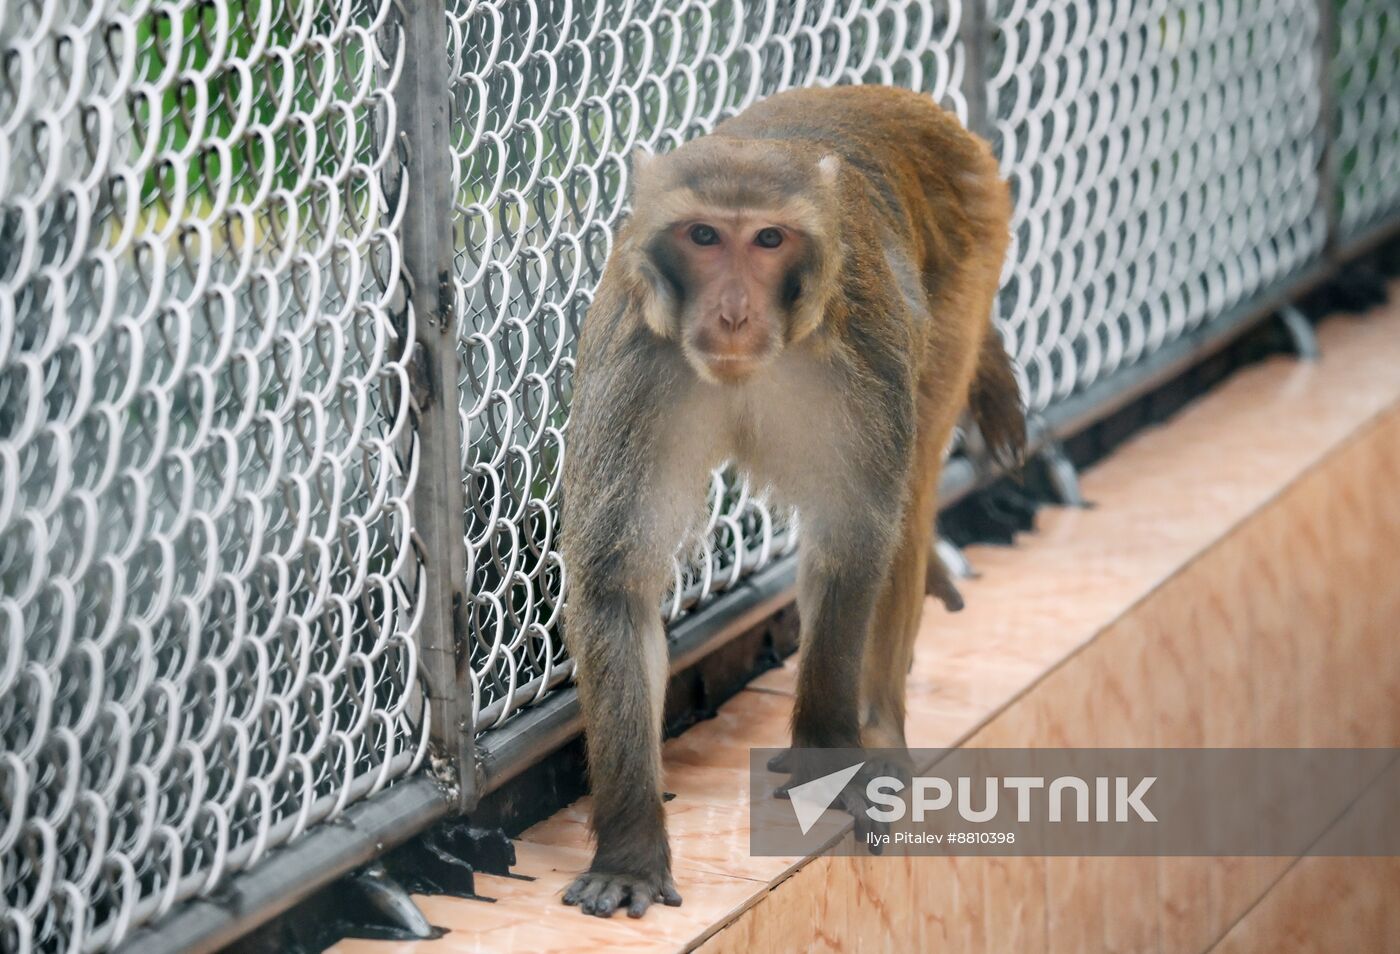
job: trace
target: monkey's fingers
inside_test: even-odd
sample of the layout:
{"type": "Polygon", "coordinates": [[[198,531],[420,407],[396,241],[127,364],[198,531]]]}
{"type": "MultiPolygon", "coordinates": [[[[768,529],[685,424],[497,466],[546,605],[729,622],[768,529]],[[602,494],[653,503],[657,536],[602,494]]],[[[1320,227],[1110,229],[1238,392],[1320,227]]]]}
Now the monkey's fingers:
{"type": "Polygon", "coordinates": [[[791,789],[830,773],[822,764],[813,763],[810,752],[808,758],[803,759],[791,748],[770,760],[770,767],[781,758],[784,768],[774,768],[774,771],[782,771],[792,774],[788,781],[773,789],[773,797],[789,801],[791,789]]]}
{"type": "Polygon", "coordinates": [[[578,905],[585,913],[596,914],[596,905],[600,896],[613,880],[612,876],[593,872],[586,872],[576,878],[564,895],[563,902],[567,905],[578,905]]]}
{"type": "Polygon", "coordinates": [[[680,906],[681,898],[669,876],[658,884],[656,879],[629,875],[588,872],[575,879],[563,896],[563,904],[579,906],[582,912],[594,916],[608,918],[625,903],[628,917],[641,918],[654,901],[660,901],[669,906],[680,906]]]}
{"type": "Polygon", "coordinates": [[[668,906],[681,906],[682,900],[670,877],[666,875],[659,887],[649,880],[637,879],[631,885],[630,893],[631,901],[627,911],[629,918],[641,918],[652,903],[658,901],[668,906]]]}
{"type": "MultiPolygon", "coordinates": [[[[610,917],[622,902],[625,895],[629,894],[629,887],[628,880],[620,878],[609,878],[602,882],[601,888],[590,902],[585,901],[582,907],[585,912],[600,917],[610,917]]],[[[639,893],[635,891],[631,892],[634,897],[639,893]]]]}
{"type": "Polygon", "coordinates": [[[596,873],[589,873],[581,876],[575,883],[577,887],[581,883],[581,888],[575,896],[580,909],[587,914],[608,917],[620,902],[621,889],[618,889],[618,897],[608,906],[605,896],[615,883],[613,876],[596,873]]]}
{"type": "Polygon", "coordinates": [[[565,891],[562,900],[565,905],[573,906],[581,903],[585,896],[591,896],[590,889],[593,883],[590,874],[584,874],[577,877],[565,891]]]}
{"type": "Polygon", "coordinates": [[[635,879],[630,882],[630,903],[627,910],[628,918],[641,918],[653,902],[661,899],[661,890],[647,879],[635,879]]]}

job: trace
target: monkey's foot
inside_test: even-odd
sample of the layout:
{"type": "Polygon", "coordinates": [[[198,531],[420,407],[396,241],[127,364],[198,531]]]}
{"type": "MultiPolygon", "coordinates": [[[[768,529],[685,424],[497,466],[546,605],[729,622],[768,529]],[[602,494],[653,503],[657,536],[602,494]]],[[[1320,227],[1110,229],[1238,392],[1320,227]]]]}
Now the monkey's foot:
{"type": "Polygon", "coordinates": [[[862,739],[867,741],[865,747],[869,755],[865,766],[871,777],[891,777],[899,780],[905,792],[912,786],[914,773],[914,761],[904,740],[902,732],[890,733],[883,731],[877,726],[872,725],[862,729],[862,739]]]}
{"type": "Polygon", "coordinates": [[[682,900],[669,873],[646,875],[589,871],[577,877],[563,894],[563,904],[578,905],[583,913],[605,918],[611,917],[615,910],[625,905],[629,917],[640,918],[655,900],[669,906],[681,906],[682,900]]]}
{"type": "MultiPolygon", "coordinates": [[[[901,735],[882,734],[878,728],[868,725],[862,732],[863,748],[870,750],[881,750],[878,755],[872,754],[866,765],[874,768],[873,776],[891,776],[897,778],[907,786],[913,783],[913,760],[901,735]]],[[[766,764],[769,771],[786,774],[793,774],[797,767],[797,759],[791,747],[780,751],[771,757],[766,764]]],[[[791,781],[774,792],[779,795],[798,782],[791,781]]]]}
{"type": "MultiPolygon", "coordinates": [[[[872,817],[870,810],[874,805],[867,793],[868,784],[874,779],[887,776],[900,779],[907,787],[910,773],[897,762],[881,754],[873,753],[831,803],[851,816],[854,824],[854,837],[872,853],[879,854],[890,824],[872,817]]],[[[787,799],[792,789],[847,767],[832,761],[832,757],[840,753],[813,749],[789,749],[768,763],[776,771],[789,771],[791,776],[788,782],[774,790],[774,797],[787,799]],[[772,764],[785,756],[790,768],[780,769],[772,764]]]]}
{"type": "Polygon", "coordinates": [[[913,761],[906,748],[890,748],[873,754],[865,768],[869,778],[887,777],[897,779],[904,785],[902,790],[907,791],[913,784],[913,761]]]}

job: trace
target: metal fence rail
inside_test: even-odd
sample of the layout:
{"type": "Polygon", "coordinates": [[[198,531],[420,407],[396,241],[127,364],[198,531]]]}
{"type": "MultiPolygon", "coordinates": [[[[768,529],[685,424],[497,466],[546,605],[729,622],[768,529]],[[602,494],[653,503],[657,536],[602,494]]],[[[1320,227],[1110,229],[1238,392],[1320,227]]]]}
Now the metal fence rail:
{"type": "MultiPolygon", "coordinates": [[[[891,82],[936,96],[993,141],[1016,194],[1015,236],[997,314],[1030,405],[1053,430],[1078,426],[1189,357],[1198,343],[1248,325],[1343,251],[1400,223],[1400,17],[1389,0],[572,0],[237,0],[17,0],[0,7],[0,952],[207,949],[365,857],[382,833],[397,838],[495,784],[577,727],[559,623],[568,573],[557,555],[559,462],[567,450],[573,343],[626,203],[628,152],[639,143],[665,150],[781,88],[830,83],[891,82]],[[259,911],[222,908],[216,893],[245,871],[297,865],[264,882],[259,911]]],[[[704,531],[678,555],[667,605],[677,659],[694,659],[719,630],[753,620],[790,589],[798,526],[735,473],[715,473],[704,531]]],[[[959,489],[981,462],[958,460],[959,489]]]]}

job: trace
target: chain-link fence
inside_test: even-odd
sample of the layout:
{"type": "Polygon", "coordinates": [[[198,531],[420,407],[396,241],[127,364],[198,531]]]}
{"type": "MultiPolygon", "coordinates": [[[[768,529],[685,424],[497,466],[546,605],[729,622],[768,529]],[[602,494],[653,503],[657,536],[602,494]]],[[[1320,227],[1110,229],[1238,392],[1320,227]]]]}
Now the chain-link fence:
{"type": "Polygon", "coordinates": [[[1326,238],[1317,171],[1320,157],[1317,0],[1220,0],[1209,3],[1010,3],[993,21],[995,33],[987,63],[988,105],[996,151],[1016,195],[1015,244],[1000,301],[1000,314],[1013,356],[1025,373],[1025,391],[1031,410],[1041,410],[1140,359],[1301,268],[1321,252],[1326,238]]]}
{"type": "Polygon", "coordinates": [[[1357,238],[1369,229],[1393,219],[1400,207],[1400,8],[1387,0],[1337,0],[1330,89],[1335,99],[1333,122],[1340,226],[1342,240],[1357,238]]]}
{"type": "MultiPolygon", "coordinates": [[[[458,254],[456,275],[464,381],[472,659],[481,731],[498,724],[572,675],[558,632],[565,575],[557,549],[557,511],[574,339],[625,208],[628,154],[639,144],[663,151],[709,130],[757,99],[794,86],[841,83],[893,83],[927,91],[963,113],[957,6],[920,2],[780,4],[720,2],[575,4],[564,0],[544,0],[531,4],[449,3],[458,254]]],[[[675,563],[675,582],[664,611],[669,621],[795,547],[789,518],[775,511],[739,475],[720,471],[711,479],[707,525],[675,563]]]]}
{"type": "MultiPolygon", "coordinates": [[[[0,951],[105,951],[407,775],[429,772],[470,788],[472,771],[438,741],[519,724],[522,710],[559,695],[573,672],[558,633],[567,573],[557,554],[560,459],[567,449],[572,346],[625,207],[628,153],[639,143],[666,150],[781,88],[872,81],[922,89],[992,140],[1016,194],[1015,236],[997,316],[1034,412],[1102,385],[1323,260],[1326,248],[1394,225],[1400,212],[1400,18],[1387,0],[973,0],[610,0],[453,0],[446,5],[377,1],[19,0],[0,8],[0,951]],[[439,275],[408,237],[434,188],[450,196],[451,268],[439,275]],[[431,455],[460,448],[427,422],[432,384],[459,414],[463,509],[431,455]],[[431,109],[405,109],[440,64],[449,144],[440,156],[414,150],[442,131],[431,109]],[[461,538],[462,606],[443,599],[437,540],[461,538]],[[470,719],[433,725],[431,704],[452,694],[470,719]],[[429,372],[425,355],[456,369],[460,403],[429,372]]],[[[715,473],[705,531],[677,556],[673,591],[661,612],[674,622],[794,551],[798,525],[736,474],[715,473]]]]}
{"type": "Polygon", "coordinates": [[[274,849],[415,768],[423,758],[428,727],[412,687],[417,669],[413,600],[405,588],[413,472],[405,361],[413,346],[390,318],[399,285],[393,61],[384,53],[391,3],[86,3],[51,0],[5,4],[0,28],[0,693],[0,951],[104,950],[190,897],[206,894],[274,849]]]}

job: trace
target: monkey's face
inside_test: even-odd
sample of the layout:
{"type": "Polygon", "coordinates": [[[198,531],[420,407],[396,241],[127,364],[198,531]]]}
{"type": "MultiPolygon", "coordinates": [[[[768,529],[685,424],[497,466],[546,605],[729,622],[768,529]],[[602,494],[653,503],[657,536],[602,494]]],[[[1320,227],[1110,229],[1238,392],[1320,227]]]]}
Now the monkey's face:
{"type": "Polygon", "coordinates": [[[820,326],[839,266],[834,217],[838,163],[836,158],[767,142],[712,136],[693,141],[664,156],[637,155],[633,160],[637,179],[632,239],[622,254],[645,288],[642,309],[647,325],[659,335],[678,343],[691,367],[707,382],[739,383],[770,363],[784,347],[800,341],[820,326]]]}
{"type": "Polygon", "coordinates": [[[670,284],[678,312],[680,342],[687,359],[704,379],[720,382],[740,382],[775,357],[785,341],[790,309],[799,295],[807,238],[801,231],[770,214],[740,211],[674,223],[653,244],[652,253],[662,277],[670,284]]]}

